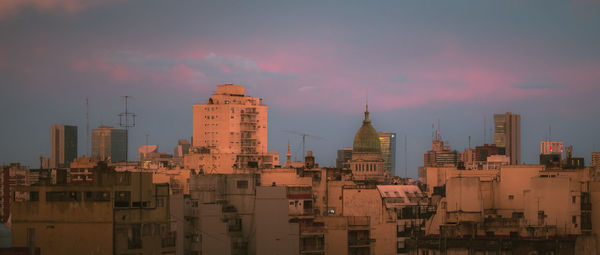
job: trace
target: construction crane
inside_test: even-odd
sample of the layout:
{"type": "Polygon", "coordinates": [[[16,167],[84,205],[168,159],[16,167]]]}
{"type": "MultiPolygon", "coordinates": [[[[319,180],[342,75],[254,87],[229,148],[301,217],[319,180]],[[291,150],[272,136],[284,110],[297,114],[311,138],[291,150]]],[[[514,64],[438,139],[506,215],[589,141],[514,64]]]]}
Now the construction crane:
{"type": "Polygon", "coordinates": [[[325,138],[320,137],[300,132],[289,130],[284,130],[284,132],[300,136],[302,137],[302,145],[303,159],[305,156],[305,145],[306,137],[313,138],[319,140],[325,140],[325,138]]]}

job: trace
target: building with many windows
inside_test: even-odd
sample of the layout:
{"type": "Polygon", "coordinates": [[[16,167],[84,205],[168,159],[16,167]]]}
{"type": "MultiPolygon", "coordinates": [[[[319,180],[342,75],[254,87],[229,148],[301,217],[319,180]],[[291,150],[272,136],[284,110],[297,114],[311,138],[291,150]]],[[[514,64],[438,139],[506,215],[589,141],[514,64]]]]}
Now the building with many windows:
{"type": "Polygon", "coordinates": [[[121,162],[127,160],[127,147],[128,139],[127,130],[121,129],[116,129],[111,126],[101,126],[96,129],[92,130],[92,157],[98,160],[116,162],[121,162]]]}
{"type": "Polygon", "coordinates": [[[50,166],[51,168],[68,167],[70,163],[73,159],[77,157],[77,126],[61,125],[51,125],[51,149],[50,166]]]}
{"type": "Polygon", "coordinates": [[[230,84],[218,85],[216,93],[211,96],[206,104],[193,104],[193,136],[191,153],[184,155],[184,165],[204,172],[213,173],[233,172],[234,169],[240,169],[262,167],[272,167],[279,164],[279,159],[277,154],[268,151],[268,117],[267,106],[263,103],[261,98],[246,96],[244,86],[230,84]]]}
{"type": "Polygon", "coordinates": [[[381,146],[382,156],[384,160],[384,169],[390,176],[397,175],[396,170],[396,133],[384,132],[378,132],[380,142],[381,146]]]}
{"type": "Polygon", "coordinates": [[[495,124],[494,142],[499,149],[500,154],[508,156],[510,159],[510,164],[512,165],[521,164],[521,131],[520,127],[521,119],[519,114],[515,114],[508,112],[504,114],[494,114],[494,126],[495,124]]]}

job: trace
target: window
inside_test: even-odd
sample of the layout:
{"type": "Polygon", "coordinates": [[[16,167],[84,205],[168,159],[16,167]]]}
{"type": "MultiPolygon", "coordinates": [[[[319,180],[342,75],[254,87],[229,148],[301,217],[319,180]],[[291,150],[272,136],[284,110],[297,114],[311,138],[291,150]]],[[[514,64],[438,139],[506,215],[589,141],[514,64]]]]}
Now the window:
{"type": "Polygon", "coordinates": [[[33,201],[39,201],[39,192],[35,192],[33,191],[29,193],[30,197],[30,199],[28,200],[33,201]]]}
{"type": "Polygon", "coordinates": [[[116,191],[115,194],[115,201],[114,206],[117,207],[129,207],[130,205],[131,195],[129,191],[116,191]]]}
{"type": "Polygon", "coordinates": [[[577,216],[573,215],[575,216],[572,216],[572,223],[575,224],[577,223],[577,216]]]}
{"type": "Polygon", "coordinates": [[[509,195],[508,198],[510,200],[514,200],[514,195],[509,195]]]}
{"type": "Polygon", "coordinates": [[[162,198],[157,198],[156,201],[156,206],[158,207],[162,207],[166,206],[164,204],[164,199],[162,198]]]}
{"type": "Polygon", "coordinates": [[[248,181],[246,180],[238,180],[236,184],[237,188],[240,189],[247,189],[248,187],[248,181]]]}
{"type": "Polygon", "coordinates": [[[128,232],[128,249],[140,249],[142,248],[141,231],[140,226],[136,224],[137,225],[132,225],[128,232]]]}
{"type": "Polygon", "coordinates": [[[67,193],[68,192],[46,192],[46,201],[66,201],[67,193]]]}
{"type": "Polygon", "coordinates": [[[572,196],[572,203],[575,204],[576,202],[576,196],[572,196]]]}

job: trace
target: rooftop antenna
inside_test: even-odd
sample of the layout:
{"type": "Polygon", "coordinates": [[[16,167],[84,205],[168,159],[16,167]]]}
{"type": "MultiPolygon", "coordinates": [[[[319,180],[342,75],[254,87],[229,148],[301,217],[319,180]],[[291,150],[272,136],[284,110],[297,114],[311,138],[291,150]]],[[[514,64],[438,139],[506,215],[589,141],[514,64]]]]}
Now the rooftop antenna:
{"type": "Polygon", "coordinates": [[[290,149],[290,141],[288,140],[287,150],[286,159],[287,159],[286,163],[289,165],[291,162],[291,157],[292,155],[290,149]]]}
{"type": "Polygon", "coordinates": [[[470,150],[471,146],[471,136],[468,136],[468,147],[470,150]]]}
{"type": "Polygon", "coordinates": [[[483,122],[483,137],[484,135],[483,143],[486,144],[487,142],[486,126],[487,126],[486,122],[486,118],[484,115],[483,122]]]}
{"type": "Polygon", "coordinates": [[[306,155],[305,154],[305,147],[306,137],[315,138],[315,139],[324,140],[325,138],[320,137],[311,135],[304,133],[299,132],[290,130],[284,130],[284,132],[297,135],[302,137],[302,151],[303,159],[306,155]]]}
{"type": "Polygon", "coordinates": [[[493,136],[492,128],[492,124],[490,124],[489,133],[490,137],[489,144],[493,144],[494,143],[493,136]]]}
{"type": "Polygon", "coordinates": [[[405,167],[405,179],[408,179],[407,172],[407,136],[405,133],[404,139],[404,143],[405,147],[404,151],[405,157],[404,163],[405,167]]]}
{"type": "Polygon", "coordinates": [[[89,112],[88,97],[85,98],[86,106],[86,153],[87,157],[90,157],[91,155],[89,149],[90,151],[89,140],[89,112]]]}
{"type": "Polygon", "coordinates": [[[128,99],[132,97],[130,96],[122,96],[125,100],[125,112],[123,112],[118,115],[119,117],[119,124],[121,128],[125,128],[126,130],[125,154],[126,169],[127,168],[128,156],[128,145],[129,131],[128,133],[129,128],[131,128],[135,127],[135,120],[136,114],[128,111],[128,99]]]}

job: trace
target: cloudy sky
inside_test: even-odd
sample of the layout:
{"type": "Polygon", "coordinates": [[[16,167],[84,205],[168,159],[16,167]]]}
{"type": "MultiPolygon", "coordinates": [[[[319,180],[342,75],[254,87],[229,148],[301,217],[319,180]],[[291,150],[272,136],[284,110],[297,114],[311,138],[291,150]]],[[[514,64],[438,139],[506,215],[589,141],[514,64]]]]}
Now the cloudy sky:
{"type": "Polygon", "coordinates": [[[118,115],[124,108],[123,95],[133,96],[129,108],[138,115],[136,126],[130,133],[130,158],[134,158],[137,146],[145,143],[146,133],[150,143],[159,145],[159,150],[171,153],[178,140],[192,135],[192,104],[205,102],[218,84],[231,83],[246,85],[249,95],[262,97],[269,108],[269,147],[284,154],[289,140],[294,154],[301,154],[301,138],[285,132],[291,130],[326,138],[322,140],[308,139],[307,148],[314,150],[320,165],[334,165],[336,149],[351,146],[355,132],[360,126],[367,94],[375,129],[398,133],[397,170],[404,176],[404,135],[407,139],[408,174],[415,177],[425,151],[430,148],[432,122],[440,121],[442,135],[456,150],[465,150],[470,135],[474,146],[484,143],[484,118],[490,126],[493,113],[514,112],[522,115],[523,159],[528,163],[536,163],[540,140],[548,139],[550,124],[553,138],[574,145],[574,153],[589,160],[590,151],[600,150],[600,46],[600,3],[596,1],[335,1],[182,1],[0,0],[0,105],[1,109],[0,164],[19,162],[38,168],[40,154],[50,155],[50,124],[70,124],[79,126],[79,155],[85,154],[85,98],[89,97],[91,129],[101,125],[118,125],[118,115]]]}

